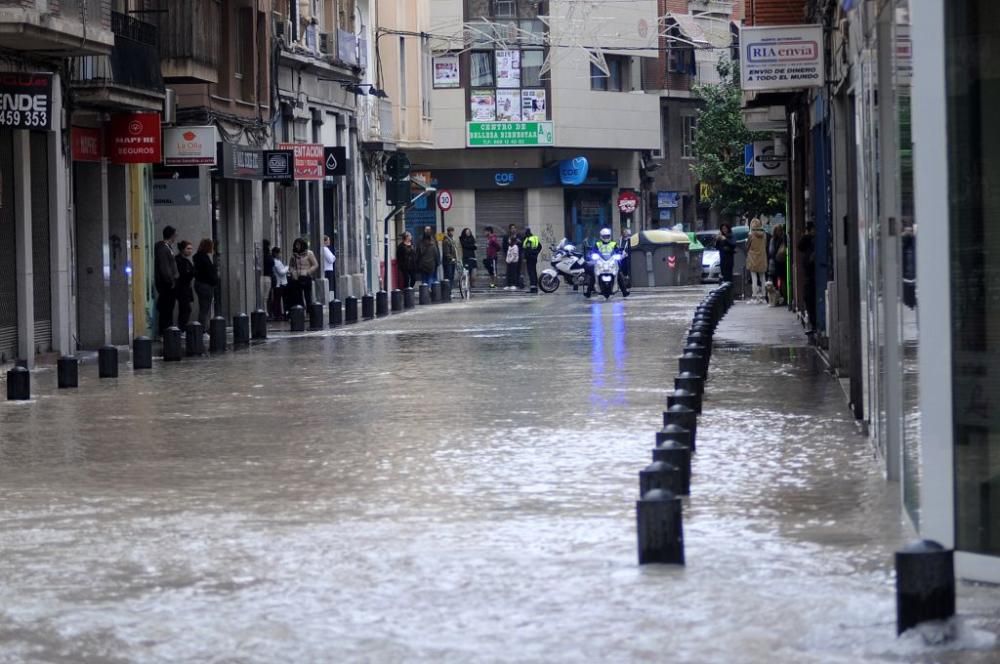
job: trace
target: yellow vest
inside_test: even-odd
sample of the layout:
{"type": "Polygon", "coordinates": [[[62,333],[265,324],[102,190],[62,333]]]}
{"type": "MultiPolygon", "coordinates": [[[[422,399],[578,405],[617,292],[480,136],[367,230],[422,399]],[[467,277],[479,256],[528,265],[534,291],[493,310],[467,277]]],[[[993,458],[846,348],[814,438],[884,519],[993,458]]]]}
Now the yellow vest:
{"type": "Polygon", "coordinates": [[[533,235],[524,239],[523,244],[525,248],[532,249],[540,247],[540,240],[537,236],[533,235]]]}

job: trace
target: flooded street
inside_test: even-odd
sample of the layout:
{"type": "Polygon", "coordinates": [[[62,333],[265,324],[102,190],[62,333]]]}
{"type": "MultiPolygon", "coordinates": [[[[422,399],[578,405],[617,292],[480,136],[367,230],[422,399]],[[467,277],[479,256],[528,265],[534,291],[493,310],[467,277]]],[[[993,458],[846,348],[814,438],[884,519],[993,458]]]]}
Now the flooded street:
{"type": "Polygon", "coordinates": [[[485,297],[304,337],[275,339],[246,351],[165,366],[137,375],[123,365],[120,379],[98,381],[94,365],[82,366],[80,390],[56,393],[54,370],[35,374],[32,402],[0,405],[0,662],[670,661],[675,662],[996,662],[998,658],[985,609],[960,597],[963,630],[957,645],[933,649],[915,638],[896,639],[892,552],[911,537],[902,524],[897,485],[884,482],[867,440],[856,432],[836,382],[824,374],[809,348],[768,348],[751,334],[720,339],[713,365],[685,511],[686,567],[636,566],[635,510],[639,470],[647,465],[686,326],[704,289],[687,288],[598,304],[564,292],[544,297],[485,297]]]}

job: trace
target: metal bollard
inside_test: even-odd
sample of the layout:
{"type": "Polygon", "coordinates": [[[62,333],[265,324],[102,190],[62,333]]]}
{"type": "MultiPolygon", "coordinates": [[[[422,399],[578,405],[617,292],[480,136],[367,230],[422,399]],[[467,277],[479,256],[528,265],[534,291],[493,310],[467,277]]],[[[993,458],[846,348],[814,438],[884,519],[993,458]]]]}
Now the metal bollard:
{"type": "Polygon", "coordinates": [[[251,313],[251,335],[253,340],[263,340],[267,338],[268,329],[267,320],[267,313],[262,310],[256,310],[251,313]]]}
{"type": "Polygon", "coordinates": [[[79,362],[77,358],[73,356],[62,356],[57,361],[57,381],[59,389],[74,388],[78,388],[79,376],[79,362]]]}
{"type": "Polygon", "coordinates": [[[689,447],[673,440],[666,440],[655,447],[652,451],[652,461],[657,462],[664,462],[676,468],[679,474],[678,486],[674,493],[681,495],[689,495],[691,478],[691,452],[689,447]]]}
{"type": "Polygon", "coordinates": [[[225,319],[220,316],[216,316],[210,320],[210,350],[212,353],[221,352],[225,352],[227,348],[227,332],[225,319]]]}
{"type": "Polygon", "coordinates": [[[328,306],[329,314],[329,323],[330,327],[337,327],[343,325],[343,305],[342,301],[338,299],[334,299],[328,306]]]}
{"type": "Polygon", "coordinates": [[[376,317],[384,317],[389,315],[389,302],[388,293],[383,290],[379,290],[375,296],[376,317]]]}
{"type": "Polygon", "coordinates": [[[678,360],[678,369],[680,373],[689,372],[698,375],[705,375],[707,366],[703,355],[692,353],[684,353],[678,360]]]}
{"type": "Polygon", "coordinates": [[[142,336],[134,339],[132,352],[133,370],[146,370],[152,368],[153,349],[152,348],[152,339],[142,336]]]}
{"type": "Polygon", "coordinates": [[[302,305],[295,305],[289,310],[290,328],[290,332],[305,332],[305,311],[302,305]]]}
{"type": "Polygon", "coordinates": [[[391,292],[390,297],[391,311],[394,313],[402,311],[403,307],[403,293],[400,289],[395,289],[391,292]]]}
{"type": "Polygon", "coordinates": [[[358,322],[358,299],[353,296],[348,296],[345,300],[345,309],[344,322],[347,324],[353,324],[358,322]]]}
{"type": "Polygon", "coordinates": [[[692,451],[696,451],[697,425],[697,415],[693,409],[677,404],[675,404],[663,412],[663,423],[665,427],[674,424],[686,429],[690,432],[690,447],[692,451]]]}
{"type": "Polygon", "coordinates": [[[693,372],[681,372],[675,379],[675,389],[684,389],[700,396],[704,395],[704,379],[700,374],[693,372]]]}
{"type": "Polygon", "coordinates": [[[684,446],[693,451],[691,431],[679,425],[674,424],[670,424],[663,427],[660,431],[656,432],[655,440],[657,447],[668,441],[672,441],[684,446]]]}
{"type": "Polygon", "coordinates": [[[248,316],[244,312],[233,316],[233,346],[242,346],[249,345],[251,336],[250,329],[250,321],[248,316]]]}
{"type": "Polygon", "coordinates": [[[310,330],[316,331],[324,329],[324,322],[323,317],[324,311],[324,307],[321,303],[315,302],[309,306],[309,316],[310,330]]]}
{"type": "Polygon", "coordinates": [[[706,368],[709,366],[711,359],[711,349],[702,344],[696,344],[688,343],[684,346],[683,351],[685,354],[690,353],[703,356],[706,368]]]}
{"type": "Polygon", "coordinates": [[[410,309],[414,308],[415,304],[415,291],[412,287],[408,287],[405,289],[403,289],[403,306],[404,310],[410,309]]]}
{"type": "Polygon", "coordinates": [[[452,283],[448,280],[441,280],[441,301],[444,303],[450,303],[452,300],[452,283]]]}
{"type": "Polygon", "coordinates": [[[200,356],[205,354],[204,331],[202,324],[196,320],[187,325],[185,337],[186,345],[186,354],[190,357],[200,356]]]}
{"type": "Polygon", "coordinates": [[[698,331],[687,334],[686,341],[688,345],[697,345],[699,344],[705,346],[706,348],[710,347],[712,340],[710,335],[698,331]]]}
{"type": "Polygon", "coordinates": [[[676,388],[673,392],[668,393],[666,404],[668,409],[672,406],[677,405],[685,406],[693,410],[700,415],[702,411],[702,399],[701,395],[692,392],[686,389],[680,388],[676,388]]]}
{"type": "Polygon", "coordinates": [[[370,320],[375,317],[374,296],[370,294],[367,294],[361,297],[362,318],[365,320],[370,320]]]}
{"type": "Polygon", "coordinates": [[[921,540],[910,544],[895,553],[897,616],[897,636],[923,622],[934,620],[947,620],[955,614],[956,594],[954,568],[954,552],[931,540],[921,540]]]}
{"type": "Polygon", "coordinates": [[[118,378],[118,349],[114,346],[109,345],[99,349],[98,355],[99,378],[118,378]]]}
{"type": "Polygon", "coordinates": [[[7,372],[7,400],[30,400],[30,372],[26,367],[16,366],[7,372]]]}
{"type": "Polygon", "coordinates": [[[180,329],[175,326],[171,326],[164,331],[163,338],[163,360],[166,362],[172,362],[181,361],[182,357],[182,346],[180,329]]]}
{"type": "Polygon", "coordinates": [[[433,283],[430,288],[430,295],[431,303],[440,303],[442,300],[442,291],[441,282],[438,281],[433,283]]]}
{"type": "Polygon", "coordinates": [[[637,517],[638,557],[640,565],[653,563],[676,564],[681,565],[685,563],[684,556],[681,499],[668,491],[655,489],[643,495],[636,505],[637,517]]]}
{"type": "Polygon", "coordinates": [[[680,495],[681,481],[679,468],[663,461],[654,461],[639,473],[640,487],[639,495],[643,496],[655,489],[659,489],[680,495]]]}
{"type": "Polygon", "coordinates": [[[418,303],[421,305],[426,305],[431,304],[431,300],[430,287],[426,284],[421,284],[419,288],[419,292],[418,303]]]}

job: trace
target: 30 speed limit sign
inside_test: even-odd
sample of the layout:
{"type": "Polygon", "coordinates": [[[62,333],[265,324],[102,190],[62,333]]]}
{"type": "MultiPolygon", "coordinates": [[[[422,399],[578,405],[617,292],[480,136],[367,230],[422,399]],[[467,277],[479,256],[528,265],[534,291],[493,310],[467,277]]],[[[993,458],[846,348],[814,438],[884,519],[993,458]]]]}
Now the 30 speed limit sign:
{"type": "Polygon", "coordinates": [[[451,192],[447,190],[439,190],[437,197],[437,203],[441,211],[446,212],[452,208],[453,200],[451,192]]]}

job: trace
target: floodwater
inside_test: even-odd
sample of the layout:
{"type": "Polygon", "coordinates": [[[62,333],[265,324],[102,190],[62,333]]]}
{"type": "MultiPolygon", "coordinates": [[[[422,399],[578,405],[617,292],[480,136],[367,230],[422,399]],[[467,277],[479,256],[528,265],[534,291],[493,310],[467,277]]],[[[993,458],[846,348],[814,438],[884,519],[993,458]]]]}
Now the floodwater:
{"type": "Polygon", "coordinates": [[[624,661],[719,662],[991,662],[1000,659],[993,634],[1000,594],[988,589],[960,602],[959,639],[949,646],[928,646],[917,634],[896,640],[892,553],[907,537],[895,488],[883,481],[868,444],[849,421],[836,382],[823,375],[809,350],[726,343],[716,352],[685,511],[686,567],[636,566],[635,502],[690,314],[705,290],[689,288],[602,303],[563,292],[538,298],[501,296],[427,308],[343,330],[272,340],[248,351],[154,367],[154,371],[99,382],[94,365],[83,367],[80,390],[56,392],[54,371],[36,373],[33,402],[0,404],[0,662],[543,662],[624,661]]]}

